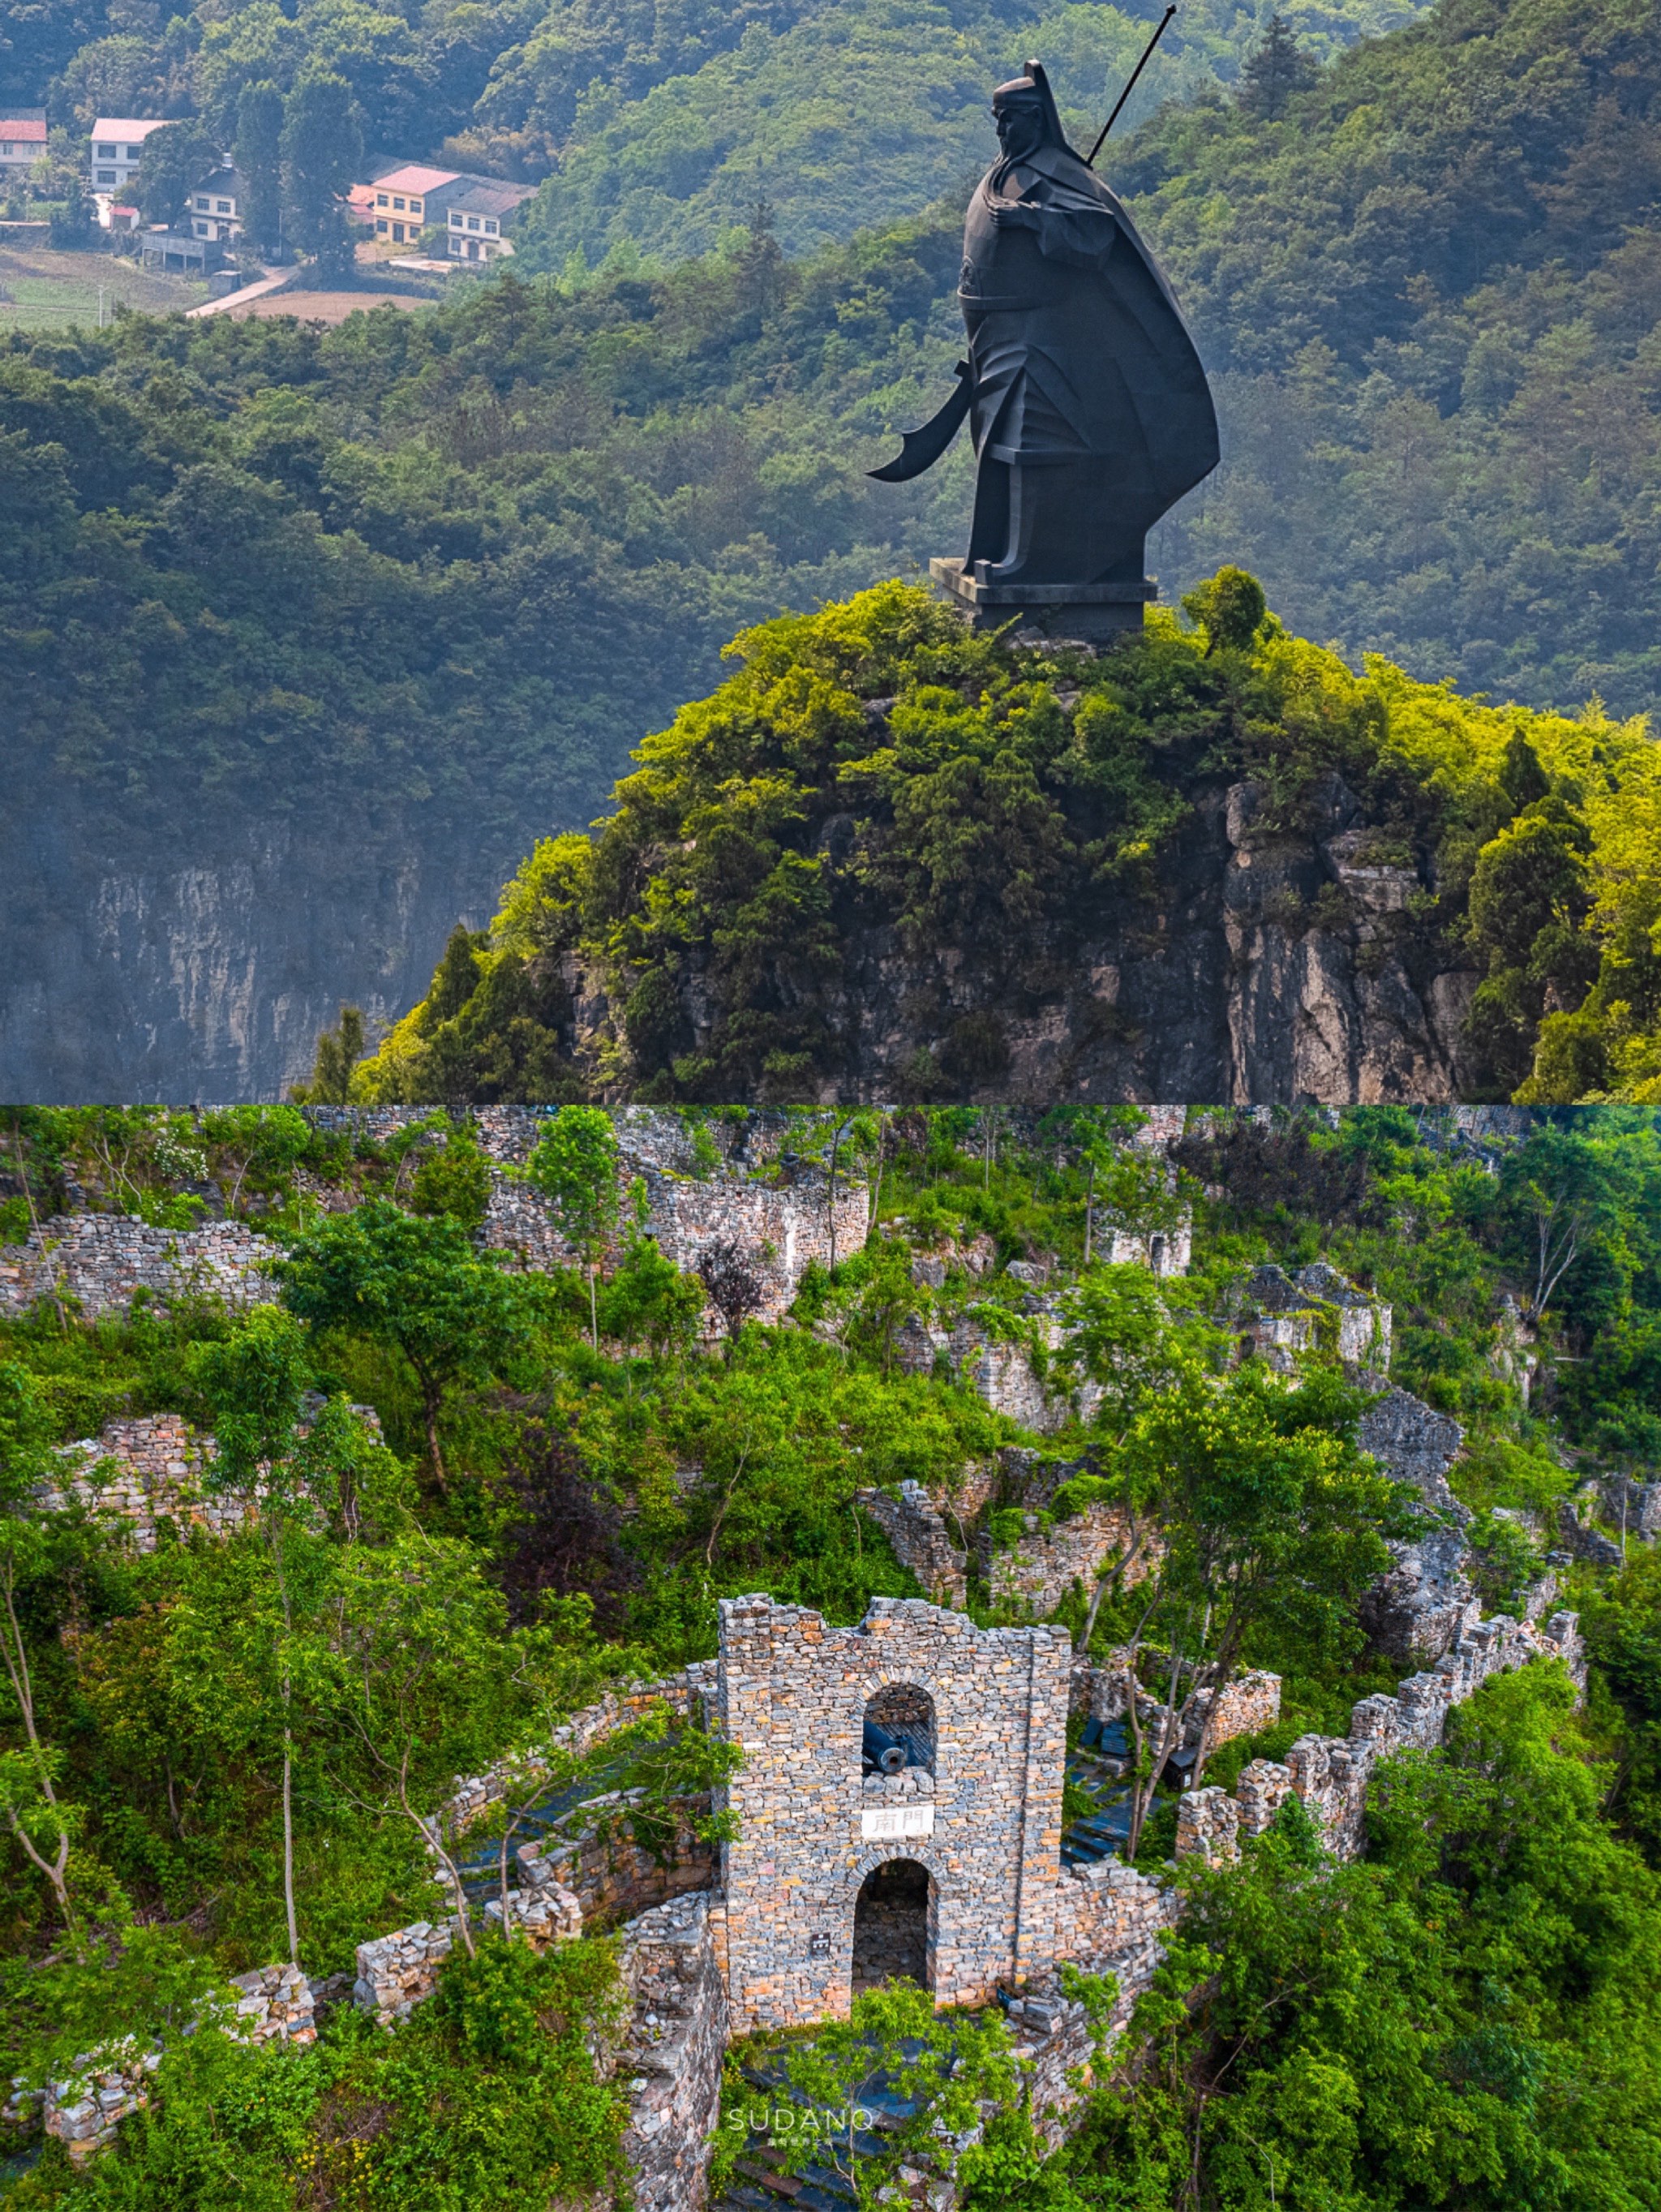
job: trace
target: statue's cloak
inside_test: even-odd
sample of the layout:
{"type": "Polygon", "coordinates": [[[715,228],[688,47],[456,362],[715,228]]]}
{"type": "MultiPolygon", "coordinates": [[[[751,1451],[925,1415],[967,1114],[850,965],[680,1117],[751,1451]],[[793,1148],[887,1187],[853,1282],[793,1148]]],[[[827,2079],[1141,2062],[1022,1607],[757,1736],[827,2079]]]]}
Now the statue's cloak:
{"type": "Polygon", "coordinates": [[[1046,143],[1019,158],[1003,158],[979,185],[967,213],[960,297],[969,338],[973,384],[970,421],[977,456],[983,461],[1052,465],[1087,458],[1109,461],[1125,503],[1162,512],[1210,471],[1219,458],[1216,418],[1199,357],[1170,289],[1118,199],[1065,143],[1046,143]]]}

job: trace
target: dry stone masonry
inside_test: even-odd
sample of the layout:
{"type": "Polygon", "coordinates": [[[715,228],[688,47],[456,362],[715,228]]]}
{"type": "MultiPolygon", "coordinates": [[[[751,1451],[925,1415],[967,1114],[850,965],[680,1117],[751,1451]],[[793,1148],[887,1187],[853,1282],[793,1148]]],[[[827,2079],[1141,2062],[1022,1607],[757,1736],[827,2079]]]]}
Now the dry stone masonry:
{"type": "Polygon", "coordinates": [[[1241,1346],[1279,1371],[1293,1371],[1298,1355],[1323,1352],[1348,1365],[1382,1375],[1389,1367],[1392,1311],[1388,1305],[1369,1297],[1325,1262],[1315,1262],[1290,1274],[1275,1264],[1257,1267],[1251,1276],[1240,1319],[1241,1346]]]}
{"type": "MultiPolygon", "coordinates": [[[[1197,1747],[1207,1715],[1215,1701],[1217,1708],[1207,1734],[1209,1752],[1241,1735],[1257,1734],[1274,1725],[1280,1717],[1282,1677],[1266,1670],[1249,1669],[1234,1675],[1224,1686],[1220,1702],[1209,1688],[1197,1692],[1189,1712],[1180,1749],[1197,1747]]],[[[1127,1707],[1127,1679],[1123,1657],[1116,1663],[1111,1659],[1100,1666],[1082,1659],[1076,1661],[1071,1672],[1070,1709],[1072,1715],[1110,1723],[1123,1717],[1127,1707]]],[[[1161,1710],[1157,1699],[1138,1687],[1138,1717],[1146,1723],[1161,1710]]],[[[1191,1679],[1191,1669],[1185,1669],[1179,1683],[1191,1679]]]]}
{"type": "Polygon", "coordinates": [[[666,1903],[638,1917],[625,1929],[620,1971],[633,2001],[632,2018],[616,2068],[629,2093],[631,2117],[624,2143],[637,2212],[683,2212],[702,2202],[718,2113],[728,2025],[725,1990],[715,1938],[715,1910],[708,1895],[694,1894],[666,1903]]]}
{"type": "Polygon", "coordinates": [[[741,1832],[722,1848],[729,1997],[736,2033],[845,2015],[850,2004],[855,1905],[864,1877],[886,1861],[906,1857],[929,1873],[929,1981],[943,2003],[985,2003],[1000,1984],[1021,1981],[1052,1956],[1070,1648],[1064,1634],[1040,1627],[979,1631],[966,1617],[918,1601],[876,1599],[858,1628],[830,1628],[819,1614],[759,1597],[722,1601],[717,1706],[719,1726],[743,1750],[745,1765],[725,1794],[741,1832]],[[862,1783],[862,1732],[870,1700],[892,1684],[922,1692],[934,1712],[933,1796],[892,1806],[866,1802],[862,1783]]]}
{"type": "Polygon", "coordinates": [[[280,1254],[274,1241],[236,1220],[215,1221],[189,1231],[165,1230],[118,1213],[79,1213],[55,1218],[33,1229],[24,1244],[0,1247],[0,1313],[22,1313],[43,1297],[71,1301],[84,1316],[94,1319],[129,1311],[141,1290],[164,1310],[185,1298],[214,1297],[236,1308],[275,1300],[276,1286],[267,1270],[280,1254]]]}
{"type": "Polygon", "coordinates": [[[940,1510],[922,1484],[911,1480],[899,1484],[896,1492],[881,1489],[864,1489],[857,1493],[857,1501],[882,1530],[899,1561],[912,1572],[934,1602],[961,1609],[967,1601],[967,1553],[953,1540],[940,1510]]]}
{"type": "MultiPolygon", "coordinates": [[[[243,1524],[246,1502],[233,1493],[215,1491],[209,1472],[218,1455],[215,1439],[173,1413],[112,1419],[95,1439],[84,1439],[61,1448],[62,1475],[37,1493],[37,1503],[45,1510],[63,1510],[76,1505],[91,1514],[112,1516],[129,1524],[134,1548],[144,1553],[155,1549],[161,1523],[170,1520],[180,1534],[197,1527],[215,1536],[227,1535],[243,1524]]],[[[379,1442],[380,1436],[379,1417],[373,1407],[359,1405],[350,1409],[379,1442]]],[[[313,1395],[309,1405],[321,1405],[321,1397],[313,1395]]]]}
{"type": "Polygon", "coordinates": [[[276,1964],[233,1978],[232,1985],[239,1993],[234,2031],[240,2039],[259,2045],[276,2040],[305,2047],[316,2039],[316,1996],[312,1984],[297,1966],[276,1964]]]}
{"type": "Polygon", "coordinates": [[[226,1534],[241,1525],[244,1508],[240,1498],[204,1486],[204,1475],[217,1455],[215,1442],[176,1414],[164,1414],[110,1421],[96,1440],[86,1439],[63,1449],[64,1476],[39,1495],[39,1504],[49,1511],[76,1504],[91,1513],[113,1515],[130,1524],[136,1549],[155,1550],[159,1522],[171,1519],[182,1533],[189,1527],[202,1527],[215,1536],[226,1534]]]}
{"type": "Polygon", "coordinates": [[[1287,1795],[1296,1795],[1321,1826],[1328,1847],[1342,1856],[1354,1856],[1361,1849],[1366,1789],[1376,1763],[1404,1748],[1432,1749],[1441,1742],[1450,1710],[1471,1696],[1491,1674],[1517,1668],[1537,1657],[1561,1659],[1579,1688],[1585,1686],[1585,1661],[1576,1615],[1562,1611],[1541,1627],[1501,1616],[1472,1625],[1434,1668],[1402,1682],[1394,1696],[1377,1695],[1360,1701],[1352,1710],[1350,1734],[1346,1740],[1306,1735],[1292,1746],[1284,1764],[1259,1759],[1247,1765],[1236,1793],[1207,1788],[1189,1793],[1179,1804],[1178,1856],[1196,1850],[1213,1858],[1233,1858],[1242,1841],[1264,1832],[1287,1795]]]}

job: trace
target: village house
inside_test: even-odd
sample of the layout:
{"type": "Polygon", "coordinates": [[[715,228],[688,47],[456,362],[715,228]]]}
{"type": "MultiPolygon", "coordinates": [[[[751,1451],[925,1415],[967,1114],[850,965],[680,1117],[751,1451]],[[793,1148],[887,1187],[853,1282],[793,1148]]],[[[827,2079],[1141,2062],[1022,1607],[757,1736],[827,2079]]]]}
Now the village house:
{"type": "Polygon", "coordinates": [[[474,182],[466,191],[451,200],[448,210],[448,252],[452,258],[484,263],[512,253],[513,248],[505,232],[515,211],[535,192],[532,186],[495,182],[474,182]]]}
{"type": "Polygon", "coordinates": [[[190,200],[191,228],[195,237],[226,246],[240,239],[246,189],[243,179],[232,166],[222,164],[195,187],[190,200]]]}
{"type": "Polygon", "coordinates": [[[373,185],[373,225],[378,243],[413,244],[429,223],[442,222],[448,194],[468,181],[457,173],[418,164],[405,164],[375,179],[373,185]]]}
{"type": "Polygon", "coordinates": [[[93,186],[99,191],[124,192],[136,175],[142,155],[144,140],[155,131],[166,127],[166,118],[142,119],[100,118],[94,122],[91,142],[93,186]]]}
{"type": "Polygon", "coordinates": [[[427,228],[445,225],[450,232],[450,252],[456,258],[488,259],[508,250],[503,234],[508,216],[523,200],[531,196],[532,187],[505,184],[496,179],[417,164],[404,164],[376,179],[371,186],[355,186],[348,200],[355,215],[361,210],[373,224],[378,245],[413,246],[427,228]],[[465,246],[470,237],[478,250],[470,254],[465,246]],[[458,225],[452,210],[460,212],[463,220],[458,225]]]}
{"type": "Polygon", "coordinates": [[[31,167],[47,152],[47,128],[45,109],[0,108],[0,185],[26,179],[31,167]]]}

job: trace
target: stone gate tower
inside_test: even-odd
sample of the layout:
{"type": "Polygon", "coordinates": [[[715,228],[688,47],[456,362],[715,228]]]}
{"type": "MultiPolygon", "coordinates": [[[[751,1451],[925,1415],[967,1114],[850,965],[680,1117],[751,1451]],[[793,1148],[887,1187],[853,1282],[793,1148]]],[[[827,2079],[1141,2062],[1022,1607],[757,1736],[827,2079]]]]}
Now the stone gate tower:
{"type": "Polygon", "coordinates": [[[921,1601],[876,1599],[858,1627],[832,1627],[817,1613],[751,1596],[722,1602],[716,1702],[718,1727],[743,1748],[745,1764],[725,1796],[739,1820],[739,1838],[723,1847],[727,1979],[735,2033],[846,2015],[853,1980],[856,1907],[867,1877],[884,1864],[902,1860],[927,1873],[927,1981],[941,2004],[973,2004],[1051,1965],[1055,1954],[1070,1644],[1064,1633],[1032,1626],[979,1631],[967,1617],[921,1601]],[[866,1772],[865,1746],[887,1734],[906,1745],[911,1764],[890,1775],[866,1772]]]}

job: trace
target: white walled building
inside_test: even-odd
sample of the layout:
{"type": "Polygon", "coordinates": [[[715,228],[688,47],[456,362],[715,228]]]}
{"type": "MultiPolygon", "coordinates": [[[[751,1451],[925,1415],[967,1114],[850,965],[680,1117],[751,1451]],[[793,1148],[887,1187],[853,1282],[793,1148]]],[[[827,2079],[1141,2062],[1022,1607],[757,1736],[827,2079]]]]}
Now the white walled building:
{"type": "Polygon", "coordinates": [[[166,127],[167,118],[145,119],[100,118],[95,121],[91,139],[91,181],[95,191],[123,195],[129,190],[139,166],[144,140],[155,131],[166,127]]]}
{"type": "Polygon", "coordinates": [[[241,238],[247,186],[233,167],[226,165],[215,170],[194,188],[189,202],[189,220],[193,236],[221,244],[229,244],[241,238]]]}
{"type": "Polygon", "coordinates": [[[533,196],[533,186],[474,179],[464,191],[450,198],[447,210],[448,253],[452,258],[486,263],[513,252],[512,246],[505,234],[512,216],[524,201],[533,196]]]}

